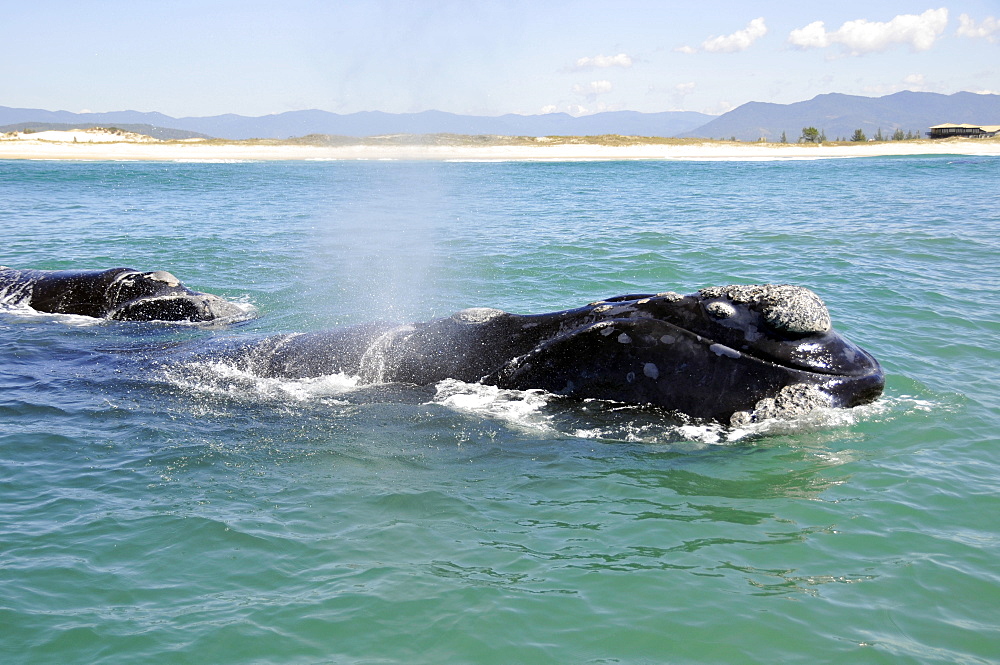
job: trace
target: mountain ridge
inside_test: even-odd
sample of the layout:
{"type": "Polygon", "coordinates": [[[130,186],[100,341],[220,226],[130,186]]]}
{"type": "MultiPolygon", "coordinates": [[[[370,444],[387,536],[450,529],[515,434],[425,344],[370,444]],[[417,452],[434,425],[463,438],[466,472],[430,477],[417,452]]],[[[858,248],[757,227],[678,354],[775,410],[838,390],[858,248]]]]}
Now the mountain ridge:
{"type": "Polygon", "coordinates": [[[929,127],[944,123],[967,123],[1000,124],[1000,95],[960,92],[949,95],[926,92],[902,91],[881,97],[866,97],[836,93],[825,93],[808,100],[787,104],[776,104],[764,102],[748,102],[710,121],[701,127],[683,132],[677,136],[685,138],[735,138],[745,141],[767,140],[776,142],[784,131],[790,143],[797,141],[803,128],[814,127],[825,133],[830,140],[850,137],[857,128],[870,137],[880,130],[887,137],[897,129],[923,135],[929,127]]]}
{"type": "Polygon", "coordinates": [[[470,116],[435,110],[401,114],[375,111],[340,114],[314,109],[253,117],[229,113],[214,116],[174,118],[159,112],[119,111],[103,113],[81,113],[0,107],[0,127],[21,124],[61,124],[110,126],[143,125],[154,127],[163,135],[172,130],[225,139],[285,139],[313,134],[364,137],[401,134],[443,134],[533,136],[580,136],[612,134],[636,136],[778,141],[783,133],[789,142],[796,142],[803,128],[816,127],[831,140],[850,137],[857,128],[872,137],[880,130],[888,137],[897,129],[923,136],[929,127],[946,122],[1000,124],[1000,95],[960,92],[949,95],[925,92],[903,91],[880,97],[868,97],[827,92],[807,100],[786,104],[751,101],[719,116],[686,111],[657,112],[615,111],[580,116],[558,113],[531,115],[470,116]]]}
{"type": "Polygon", "coordinates": [[[430,134],[441,133],[539,136],[558,135],[628,134],[668,137],[700,126],[715,116],[689,111],[650,113],[618,111],[576,117],[563,113],[534,115],[470,116],[432,110],[415,113],[396,114],[377,111],[366,111],[349,114],[339,114],[313,109],[256,117],[227,114],[214,116],[174,118],[158,112],[119,111],[103,113],[81,113],[0,107],[0,126],[28,123],[95,124],[101,125],[142,124],[191,132],[226,139],[283,139],[312,134],[326,134],[359,137],[389,134],[430,134]]]}

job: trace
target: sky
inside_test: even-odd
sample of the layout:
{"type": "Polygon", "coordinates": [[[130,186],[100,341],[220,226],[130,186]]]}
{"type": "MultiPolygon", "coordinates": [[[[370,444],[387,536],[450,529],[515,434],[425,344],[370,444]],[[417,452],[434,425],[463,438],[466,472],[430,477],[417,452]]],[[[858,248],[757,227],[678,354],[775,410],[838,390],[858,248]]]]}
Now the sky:
{"type": "Polygon", "coordinates": [[[470,115],[532,114],[562,112],[579,115],[618,110],[650,112],[687,110],[718,115],[749,101],[791,103],[832,92],[875,97],[903,90],[949,93],[967,91],[1000,94],[1000,0],[899,0],[818,2],[775,0],[748,2],[621,0],[368,0],[100,0],[5,2],[0,16],[0,106],[76,111],[158,111],[176,117],[233,114],[257,116],[297,110],[415,112],[432,109],[470,115]]]}

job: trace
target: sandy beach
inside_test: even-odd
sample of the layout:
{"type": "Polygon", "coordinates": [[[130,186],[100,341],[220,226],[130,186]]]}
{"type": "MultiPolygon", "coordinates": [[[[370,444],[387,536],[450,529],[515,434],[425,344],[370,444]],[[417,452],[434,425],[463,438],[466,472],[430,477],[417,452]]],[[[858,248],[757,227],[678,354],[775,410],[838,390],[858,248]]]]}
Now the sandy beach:
{"type": "Polygon", "coordinates": [[[89,130],[75,130],[0,135],[0,159],[116,161],[205,161],[331,160],[536,161],[700,160],[762,161],[950,154],[976,156],[1000,156],[1000,140],[954,139],[930,141],[920,140],[850,144],[788,144],[649,139],[626,137],[567,138],[485,137],[377,137],[353,140],[341,138],[338,143],[265,140],[233,141],[160,141],[143,135],[89,130]]]}

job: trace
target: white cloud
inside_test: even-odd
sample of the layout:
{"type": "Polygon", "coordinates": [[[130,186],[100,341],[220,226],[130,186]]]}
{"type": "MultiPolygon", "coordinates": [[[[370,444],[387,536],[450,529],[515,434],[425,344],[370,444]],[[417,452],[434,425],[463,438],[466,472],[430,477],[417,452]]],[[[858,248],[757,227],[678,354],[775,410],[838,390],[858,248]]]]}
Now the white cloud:
{"type": "MultiPolygon", "coordinates": [[[[700,50],[718,53],[731,53],[746,50],[757,40],[767,34],[768,29],[762,16],[753,20],[742,30],[737,31],[729,35],[710,37],[701,44],[700,50]]],[[[700,49],[688,46],[681,46],[674,50],[678,52],[690,54],[696,53],[700,49]]]]}
{"type": "Polygon", "coordinates": [[[719,52],[728,53],[746,50],[758,39],[766,35],[767,31],[764,18],[760,17],[751,21],[746,28],[726,36],[713,37],[702,43],[702,49],[709,52],[719,52]]]}
{"type": "Polygon", "coordinates": [[[997,42],[1000,38],[1000,20],[992,16],[987,17],[978,24],[967,14],[962,13],[959,17],[960,25],[956,33],[961,36],[972,38],[984,38],[993,43],[997,42]]]}
{"type": "Polygon", "coordinates": [[[831,45],[831,40],[829,35],[825,29],[825,25],[823,21],[816,21],[803,27],[792,31],[789,36],[788,41],[793,45],[803,49],[810,48],[823,48],[831,45]]]}
{"type": "Polygon", "coordinates": [[[605,68],[616,67],[628,68],[632,66],[633,62],[632,58],[623,52],[613,56],[598,55],[593,57],[586,57],[580,58],[575,62],[575,70],[601,69],[605,68]]]}
{"type": "Polygon", "coordinates": [[[677,94],[682,96],[691,94],[694,90],[696,86],[696,82],[685,82],[687,83],[676,84],[675,89],[677,94]]]}
{"type": "Polygon", "coordinates": [[[593,81],[586,85],[574,85],[573,90],[575,93],[591,97],[595,97],[600,94],[606,93],[611,91],[613,87],[612,83],[607,80],[601,80],[597,81],[593,81]]]}
{"type": "Polygon", "coordinates": [[[828,32],[822,21],[816,21],[790,33],[788,42],[801,49],[824,48],[835,44],[840,45],[850,56],[883,51],[897,44],[907,44],[915,51],[929,50],[944,31],[948,20],[948,9],[941,8],[936,10],[928,10],[919,15],[911,14],[898,15],[887,22],[875,22],[862,19],[846,22],[836,31],[828,32]]]}

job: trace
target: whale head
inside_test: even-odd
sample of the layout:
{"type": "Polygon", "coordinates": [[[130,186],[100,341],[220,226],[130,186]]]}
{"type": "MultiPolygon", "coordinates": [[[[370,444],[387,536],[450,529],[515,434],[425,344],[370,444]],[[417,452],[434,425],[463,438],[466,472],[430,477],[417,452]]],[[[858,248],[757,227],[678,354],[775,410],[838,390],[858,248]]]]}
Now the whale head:
{"type": "Polygon", "coordinates": [[[116,268],[105,270],[17,270],[8,268],[0,270],[0,284],[5,283],[20,294],[25,303],[41,312],[72,314],[117,320],[187,322],[201,322],[245,318],[246,312],[239,306],[215,295],[193,291],[185,286],[169,272],[163,271],[142,272],[127,268],[116,268]]]}
{"type": "Polygon", "coordinates": [[[173,321],[204,322],[240,318],[245,312],[238,306],[216,295],[194,291],[186,287],[171,273],[164,271],[143,272],[126,270],[117,274],[108,286],[106,293],[108,308],[107,318],[117,320],[142,321],[173,321]]]}
{"type": "Polygon", "coordinates": [[[766,284],[711,287],[690,295],[672,293],[624,295],[593,303],[581,309],[564,311],[554,334],[500,370],[491,381],[503,387],[522,388],[534,387],[577,397],[605,399],[635,404],[652,404],[697,418],[740,424],[767,417],[793,415],[821,406],[850,407],[874,401],[885,386],[883,370],[871,355],[833,330],[828,309],[817,295],[804,287],[766,284]]]}

